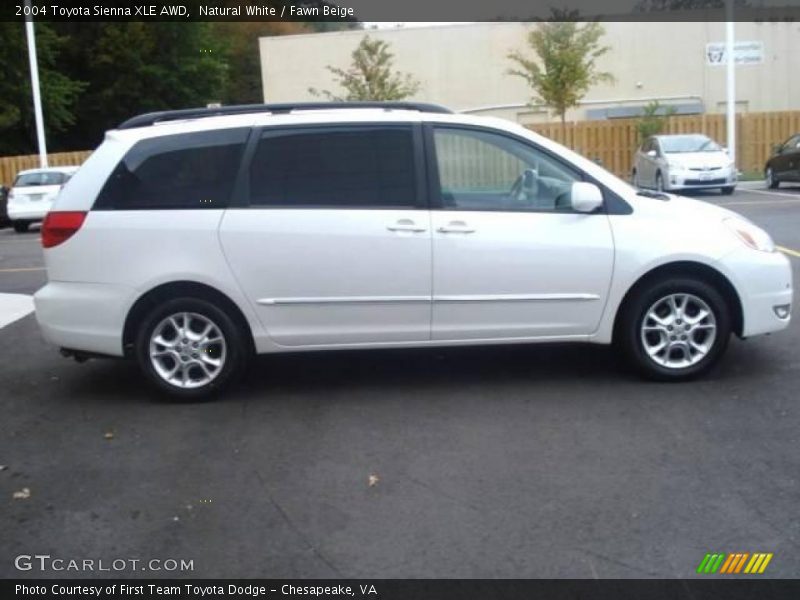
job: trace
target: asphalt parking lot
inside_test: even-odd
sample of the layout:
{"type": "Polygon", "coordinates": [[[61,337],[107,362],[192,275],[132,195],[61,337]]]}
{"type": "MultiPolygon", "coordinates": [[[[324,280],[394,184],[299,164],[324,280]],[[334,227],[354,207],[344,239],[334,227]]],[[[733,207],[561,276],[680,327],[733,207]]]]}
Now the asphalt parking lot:
{"type": "MultiPolygon", "coordinates": [[[[17,572],[13,558],[21,554],[45,554],[66,559],[193,559],[193,572],[121,572],[124,576],[401,578],[406,577],[689,577],[707,552],[773,552],[766,577],[800,577],[800,407],[800,318],[785,333],[733,343],[719,367],[705,380],[682,384],[646,383],[620,368],[610,349],[590,346],[546,346],[289,355],[260,358],[245,382],[217,403],[181,405],[157,403],[132,363],[98,360],[80,365],[60,357],[41,337],[31,314],[0,328],[0,577],[90,576],[94,573],[17,572]]],[[[710,192],[695,197],[731,207],[767,229],[792,260],[795,282],[800,281],[800,186],[771,192],[756,184],[727,198],[710,192]]],[[[0,230],[0,293],[31,294],[46,281],[37,233],[19,234],[0,230]]]]}

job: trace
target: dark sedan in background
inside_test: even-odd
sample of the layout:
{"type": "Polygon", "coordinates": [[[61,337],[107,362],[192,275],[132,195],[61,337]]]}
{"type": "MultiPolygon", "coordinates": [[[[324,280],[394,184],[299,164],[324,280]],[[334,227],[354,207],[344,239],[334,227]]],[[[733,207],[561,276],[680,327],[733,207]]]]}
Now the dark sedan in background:
{"type": "Polygon", "coordinates": [[[800,134],[795,134],[782,144],[775,147],[773,156],[767,162],[765,166],[765,177],[768,188],[777,188],[781,182],[800,182],[800,134]]]}
{"type": "Polygon", "coordinates": [[[2,228],[10,225],[11,223],[7,213],[7,201],[9,189],[7,186],[2,185],[0,188],[0,228],[2,228]]]}

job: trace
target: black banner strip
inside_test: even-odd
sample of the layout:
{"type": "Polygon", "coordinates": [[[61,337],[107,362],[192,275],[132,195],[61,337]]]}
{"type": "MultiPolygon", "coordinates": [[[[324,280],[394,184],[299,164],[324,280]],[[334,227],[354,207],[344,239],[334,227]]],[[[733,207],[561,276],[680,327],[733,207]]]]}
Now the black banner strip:
{"type": "Polygon", "coordinates": [[[149,22],[168,21],[294,21],[425,22],[568,20],[635,21],[725,21],[730,20],[763,22],[800,20],[800,0],[733,0],[733,16],[726,11],[727,0],[491,0],[335,0],[176,0],[172,2],[145,0],[31,0],[29,7],[23,0],[4,0],[0,5],[0,21],[23,21],[27,15],[42,21],[76,22],[133,21],[149,22]]]}

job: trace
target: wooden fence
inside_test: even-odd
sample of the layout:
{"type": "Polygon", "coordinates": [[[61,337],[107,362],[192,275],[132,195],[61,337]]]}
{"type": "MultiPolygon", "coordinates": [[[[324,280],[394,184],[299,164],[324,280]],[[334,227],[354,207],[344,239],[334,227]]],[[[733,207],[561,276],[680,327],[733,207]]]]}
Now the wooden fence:
{"type": "MultiPolygon", "coordinates": [[[[592,159],[599,160],[608,169],[624,179],[630,177],[633,155],[639,143],[637,119],[612,119],[614,120],[569,122],[563,130],[560,123],[532,124],[529,128],[565,145],[592,159]]],[[[800,132],[800,111],[787,112],[747,113],[737,115],[737,164],[741,170],[762,172],[766,159],[771,155],[773,146],[786,140],[790,135],[800,132]]],[[[672,116],[667,119],[664,133],[704,133],[723,145],[727,145],[725,114],[705,114],[686,116],[672,116]]],[[[0,157],[0,183],[10,186],[20,170],[38,167],[38,155],[0,157]]],[[[48,161],[52,166],[79,165],[91,154],[90,150],[49,154],[48,161]]]]}
{"type": "MultiPolygon", "coordinates": [[[[530,129],[561,143],[592,159],[597,159],[608,169],[621,177],[630,177],[633,156],[639,144],[637,119],[612,119],[614,120],[569,122],[563,130],[560,123],[546,123],[529,125],[530,129]]],[[[766,160],[771,155],[773,146],[784,141],[791,135],[800,132],[800,111],[787,112],[747,113],[737,115],[737,135],[736,154],[738,167],[744,171],[762,171],[766,160]]],[[[727,146],[726,117],[723,113],[685,116],[672,116],[667,119],[664,133],[704,133],[722,145],[727,146]]]]}
{"type": "MultiPolygon", "coordinates": [[[[22,156],[0,157],[0,184],[8,186],[12,185],[18,172],[24,170],[39,167],[39,155],[24,155],[22,156]]],[[[68,152],[48,154],[48,161],[50,166],[62,166],[81,165],[91,153],[91,151],[76,151],[74,152],[68,152]]]]}

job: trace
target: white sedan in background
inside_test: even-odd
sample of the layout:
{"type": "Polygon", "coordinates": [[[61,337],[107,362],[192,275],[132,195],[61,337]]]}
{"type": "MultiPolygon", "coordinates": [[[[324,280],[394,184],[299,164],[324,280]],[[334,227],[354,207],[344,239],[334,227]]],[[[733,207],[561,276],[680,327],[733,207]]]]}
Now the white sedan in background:
{"type": "Polygon", "coordinates": [[[64,185],[80,167],[74,166],[32,169],[19,172],[11,190],[8,195],[7,208],[8,216],[17,232],[21,233],[26,231],[31,223],[42,221],[52,206],[54,200],[64,185]]]}
{"type": "Polygon", "coordinates": [[[689,189],[700,189],[719,188],[724,195],[732,194],[736,186],[738,175],[735,165],[727,151],[707,136],[699,134],[659,135],[648,137],[636,152],[632,174],[633,184],[638,187],[651,188],[661,191],[675,191],[689,189]]]}

